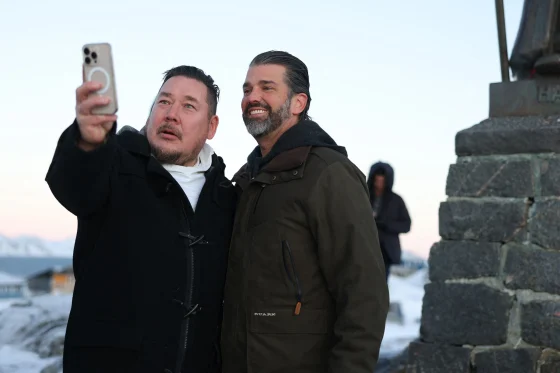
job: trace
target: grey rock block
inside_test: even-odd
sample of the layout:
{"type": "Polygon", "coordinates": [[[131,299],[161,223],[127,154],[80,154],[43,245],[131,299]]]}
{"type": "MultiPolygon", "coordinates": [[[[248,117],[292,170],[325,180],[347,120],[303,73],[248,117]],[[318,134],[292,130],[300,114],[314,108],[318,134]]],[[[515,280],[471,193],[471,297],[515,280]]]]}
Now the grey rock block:
{"type": "Polygon", "coordinates": [[[548,249],[560,250],[560,230],[558,224],[560,220],[560,199],[551,199],[541,200],[537,199],[533,207],[533,212],[529,224],[529,229],[531,233],[531,242],[548,249]]]}
{"type": "Polygon", "coordinates": [[[387,356],[380,355],[377,363],[373,373],[405,373],[408,366],[409,352],[409,348],[408,346],[399,353],[395,355],[387,356]]]}
{"type": "Polygon", "coordinates": [[[458,345],[499,345],[506,342],[510,314],[513,303],[513,297],[507,293],[496,290],[483,284],[430,283],[425,286],[425,293],[422,310],[422,322],[420,330],[421,338],[428,342],[442,343],[458,345]]]}
{"type": "Polygon", "coordinates": [[[543,292],[555,294],[560,294],[560,278],[559,274],[560,264],[560,252],[544,250],[538,247],[532,245],[510,244],[507,250],[507,255],[504,270],[504,282],[506,286],[511,289],[527,289],[539,292],[543,292]]]}
{"type": "Polygon", "coordinates": [[[560,302],[556,301],[534,301],[527,304],[523,304],[521,310],[521,335],[524,341],[535,346],[543,346],[556,349],[560,349],[560,302]]]}
{"type": "Polygon", "coordinates": [[[531,116],[527,117],[516,117],[494,118],[487,119],[472,127],[461,131],[456,134],[455,141],[456,152],[458,156],[504,154],[551,153],[560,153],[560,116],[531,116]]]}
{"type": "Polygon", "coordinates": [[[462,278],[470,279],[482,277],[496,277],[499,275],[502,252],[500,243],[493,243],[469,241],[440,241],[433,246],[428,259],[430,280],[434,282],[462,278]]]}
{"type": "Polygon", "coordinates": [[[523,199],[505,200],[462,199],[460,200],[450,200],[440,204],[439,215],[439,233],[442,238],[448,240],[470,240],[494,242],[508,242],[512,241],[521,242],[526,239],[526,227],[528,206],[523,199]]]}
{"type": "Polygon", "coordinates": [[[540,360],[541,367],[540,368],[540,373],[556,373],[560,372],[560,352],[550,349],[545,349],[542,354],[540,360]]]}
{"type": "Polygon", "coordinates": [[[451,165],[447,179],[446,194],[451,197],[484,197],[488,196],[507,197],[529,197],[534,196],[535,190],[535,179],[531,159],[527,158],[523,159],[513,159],[506,157],[495,157],[491,158],[476,158],[459,160],[456,164],[451,165]]]}
{"type": "Polygon", "coordinates": [[[476,368],[476,373],[502,373],[506,372],[511,373],[536,373],[538,360],[541,354],[541,350],[536,348],[524,348],[522,349],[495,349],[476,353],[474,359],[474,364],[476,368]]]}
{"type": "Polygon", "coordinates": [[[409,364],[407,373],[470,373],[470,359],[471,349],[467,348],[452,346],[448,346],[437,344],[433,344],[418,342],[412,342],[409,347],[409,364]]]}
{"type": "Polygon", "coordinates": [[[541,191],[540,196],[560,196],[560,158],[556,157],[549,157],[540,160],[539,164],[540,172],[541,176],[540,177],[541,191]]]}

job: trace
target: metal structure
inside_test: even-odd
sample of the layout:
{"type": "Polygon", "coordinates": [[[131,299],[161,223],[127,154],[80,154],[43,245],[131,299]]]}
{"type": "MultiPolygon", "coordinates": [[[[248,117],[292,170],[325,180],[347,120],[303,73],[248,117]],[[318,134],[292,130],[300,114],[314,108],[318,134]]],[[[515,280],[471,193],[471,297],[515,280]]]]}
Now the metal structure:
{"type": "Polygon", "coordinates": [[[509,71],[509,64],[507,44],[506,30],[505,19],[505,14],[503,0],[495,0],[496,8],[497,26],[499,47],[500,61],[502,82],[510,82],[509,71]]]}

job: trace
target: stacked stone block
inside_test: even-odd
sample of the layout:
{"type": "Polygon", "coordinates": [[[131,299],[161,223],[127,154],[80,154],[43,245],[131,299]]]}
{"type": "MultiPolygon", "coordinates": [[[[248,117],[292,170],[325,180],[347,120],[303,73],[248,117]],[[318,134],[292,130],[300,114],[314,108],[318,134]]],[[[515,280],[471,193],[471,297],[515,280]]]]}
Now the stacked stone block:
{"type": "Polygon", "coordinates": [[[432,247],[429,258],[430,282],[426,285],[422,311],[421,340],[410,345],[408,373],[499,373],[545,373],[560,372],[560,116],[493,118],[458,133],[456,137],[457,163],[450,166],[446,188],[447,200],[441,204],[439,212],[439,228],[441,240],[432,247]]]}

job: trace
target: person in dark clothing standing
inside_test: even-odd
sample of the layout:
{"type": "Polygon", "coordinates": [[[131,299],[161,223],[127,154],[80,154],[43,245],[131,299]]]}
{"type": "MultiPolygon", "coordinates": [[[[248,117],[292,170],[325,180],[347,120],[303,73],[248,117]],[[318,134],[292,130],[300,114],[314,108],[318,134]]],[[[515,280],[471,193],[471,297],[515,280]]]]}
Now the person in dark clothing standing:
{"type": "Polygon", "coordinates": [[[76,280],[64,345],[63,367],[64,373],[155,373],[221,372],[219,342],[227,259],[236,200],[235,188],[224,175],[225,164],[205,141],[215,136],[218,125],[216,113],[219,90],[212,78],[193,66],[180,66],[167,71],[145,127],[139,132],[127,126],[116,133],[116,115],[92,115],[92,108],[107,105],[108,99],[93,93],[103,87],[98,83],[86,82],[76,90],[76,120],[61,134],[46,180],[53,194],[64,207],[78,218],[78,227],[72,263],[76,280]]]}
{"type": "Polygon", "coordinates": [[[384,333],[389,303],[382,258],[373,217],[369,206],[366,178],[348,158],[345,148],[339,145],[316,123],[307,116],[310,104],[309,77],[305,63],[286,52],[271,51],[259,55],[251,62],[243,87],[242,110],[246,128],[258,144],[233,179],[241,193],[237,210],[229,257],[224,304],[224,319],[222,335],[223,373],[370,373],[374,371],[384,333]]]}
{"type": "Polygon", "coordinates": [[[411,225],[411,219],[403,199],[392,190],[394,179],[394,170],[388,163],[378,162],[371,166],[367,182],[370,192],[370,202],[373,210],[373,214],[379,234],[379,238],[386,270],[386,280],[390,274],[390,266],[401,263],[401,249],[399,235],[410,231],[411,225]]]}

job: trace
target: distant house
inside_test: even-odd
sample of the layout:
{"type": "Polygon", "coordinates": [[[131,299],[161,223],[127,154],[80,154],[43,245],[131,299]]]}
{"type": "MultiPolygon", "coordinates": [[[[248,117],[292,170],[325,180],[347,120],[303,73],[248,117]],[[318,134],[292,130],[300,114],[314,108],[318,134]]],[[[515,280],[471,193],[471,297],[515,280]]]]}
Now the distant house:
{"type": "Polygon", "coordinates": [[[23,298],[26,294],[26,287],[25,280],[21,278],[2,272],[0,272],[0,299],[23,298]]]}
{"type": "Polygon", "coordinates": [[[55,267],[30,275],[27,279],[27,285],[32,294],[36,295],[45,294],[69,294],[73,293],[75,280],[72,266],[68,266],[64,267],[55,267]]]}

